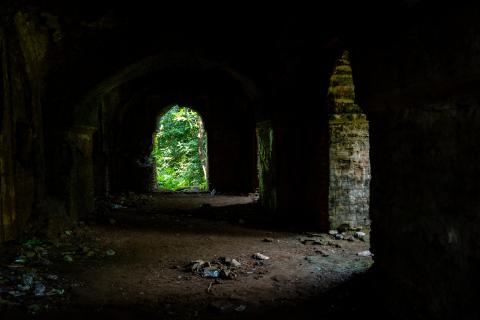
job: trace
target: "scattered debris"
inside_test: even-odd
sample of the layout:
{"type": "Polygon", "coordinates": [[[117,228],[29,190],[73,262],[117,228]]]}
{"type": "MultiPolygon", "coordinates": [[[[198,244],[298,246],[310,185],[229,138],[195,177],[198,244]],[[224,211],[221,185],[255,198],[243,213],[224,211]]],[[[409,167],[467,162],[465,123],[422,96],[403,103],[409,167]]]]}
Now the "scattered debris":
{"type": "Polygon", "coordinates": [[[261,260],[267,260],[271,258],[267,256],[260,253],[256,253],[252,256],[254,259],[261,260]]]}
{"type": "Polygon", "coordinates": [[[51,264],[65,264],[91,257],[104,250],[100,248],[99,240],[91,237],[88,227],[84,224],[80,227],[62,231],[55,240],[30,239],[10,247],[12,251],[1,255],[0,272],[0,308],[20,308],[31,314],[37,314],[58,306],[56,299],[60,301],[69,301],[68,289],[79,285],[51,272],[51,264]],[[7,263],[8,259],[13,263],[7,263]]]}
{"type": "MultiPolygon", "coordinates": [[[[197,274],[204,278],[225,279],[233,279],[237,277],[235,269],[241,266],[241,263],[234,259],[227,258],[225,257],[221,257],[210,262],[206,262],[202,260],[198,260],[192,261],[185,267],[185,271],[197,274]]],[[[207,292],[211,291],[211,286],[208,287],[207,292]]]]}

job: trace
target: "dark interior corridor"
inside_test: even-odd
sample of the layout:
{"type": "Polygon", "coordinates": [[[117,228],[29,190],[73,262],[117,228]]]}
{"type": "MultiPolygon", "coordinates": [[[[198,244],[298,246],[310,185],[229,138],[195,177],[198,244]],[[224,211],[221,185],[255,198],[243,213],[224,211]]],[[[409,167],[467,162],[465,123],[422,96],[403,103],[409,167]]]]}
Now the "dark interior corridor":
{"type": "Polygon", "coordinates": [[[387,4],[328,1],[311,7],[296,5],[272,8],[241,6],[228,10],[217,7],[137,3],[123,4],[114,1],[6,0],[0,2],[0,315],[6,319],[39,316],[45,318],[114,317],[124,319],[139,317],[180,319],[285,318],[353,319],[380,316],[390,319],[478,319],[479,216],[480,144],[480,92],[480,5],[458,3],[447,5],[426,0],[393,0],[387,4]],[[151,154],[159,117],[174,105],[191,106],[200,115],[208,138],[208,189],[185,192],[158,192],[151,154]]]}

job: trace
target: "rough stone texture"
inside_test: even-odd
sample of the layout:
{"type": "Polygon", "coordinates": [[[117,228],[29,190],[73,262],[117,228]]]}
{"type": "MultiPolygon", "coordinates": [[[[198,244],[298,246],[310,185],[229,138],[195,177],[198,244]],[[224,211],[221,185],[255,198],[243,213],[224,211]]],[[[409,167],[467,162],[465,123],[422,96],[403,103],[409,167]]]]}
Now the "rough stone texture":
{"type": "Polygon", "coordinates": [[[336,228],[341,224],[346,223],[352,226],[370,225],[369,213],[370,183],[369,132],[368,122],[364,114],[344,114],[342,115],[334,115],[329,123],[330,129],[330,177],[329,200],[329,215],[331,227],[336,228]]]}
{"type": "Polygon", "coordinates": [[[45,170],[43,154],[43,135],[41,103],[42,89],[41,85],[42,71],[40,67],[45,51],[45,40],[36,28],[36,24],[26,16],[19,13],[14,17],[15,23],[8,25],[5,29],[0,31],[0,61],[1,65],[0,96],[1,123],[0,128],[1,143],[0,147],[1,161],[0,167],[1,183],[0,200],[2,209],[0,213],[0,238],[4,240],[16,237],[26,225],[32,214],[35,204],[40,202],[44,196],[45,188],[44,184],[45,170]]]}
{"type": "Polygon", "coordinates": [[[406,318],[411,311],[404,310],[403,304],[439,318],[474,319],[477,288],[480,242],[478,236],[479,215],[477,210],[480,206],[477,187],[480,171],[475,159],[480,151],[478,143],[479,125],[478,105],[464,106],[449,104],[400,111],[386,118],[384,114],[371,122],[372,164],[375,174],[372,184],[372,247],[377,267],[384,273],[391,310],[398,310],[398,318],[406,318]],[[403,297],[400,303],[398,297],[403,297]]]}
{"type": "Polygon", "coordinates": [[[336,61],[328,92],[330,118],[329,123],[329,160],[330,164],[329,187],[329,219],[331,228],[336,228],[344,223],[353,226],[370,225],[369,211],[370,183],[369,132],[368,122],[366,116],[355,102],[355,91],[348,51],[344,51],[341,57],[336,61]]]}
{"type": "Polygon", "coordinates": [[[271,121],[264,121],[257,124],[258,158],[259,189],[260,200],[263,207],[273,212],[276,210],[277,200],[275,178],[276,175],[275,170],[274,147],[274,134],[271,121]]]}

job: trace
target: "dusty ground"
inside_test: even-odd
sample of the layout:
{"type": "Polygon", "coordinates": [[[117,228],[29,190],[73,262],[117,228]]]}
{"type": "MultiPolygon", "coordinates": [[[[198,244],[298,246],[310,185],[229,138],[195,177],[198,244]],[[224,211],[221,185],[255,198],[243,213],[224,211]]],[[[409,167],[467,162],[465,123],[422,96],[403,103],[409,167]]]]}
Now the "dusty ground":
{"type": "Polygon", "coordinates": [[[312,307],[318,315],[338,319],[341,315],[358,317],[365,315],[364,296],[369,289],[368,276],[363,275],[372,264],[372,258],[357,256],[358,252],[369,249],[368,235],[366,241],[335,240],[332,236],[324,234],[287,232],[273,226],[258,211],[251,197],[184,194],[169,195],[158,194],[135,199],[129,202],[116,199],[129,206],[105,212],[102,223],[89,222],[61,238],[71,247],[66,248],[63,242],[50,244],[48,258],[54,262],[47,265],[21,266],[10,263],[13,248],[20,250],[18,245],[4,248],[2,259],[4,289],[1,293],[0,310],[9,317],[36,316],[48,318],[83,318],[88,315],[122,319],[142,317],[173,319],[261,318],[276,319],[285,317],[308,318],[312,307]],[[32,267],[49,290],[54,287],[65,289],[65,293],[44,297],[14,297],[8,292],[6,276],[9,272],[17,278],[32,267]],[[184,267],[194,260],[212,261],[222,257],[239,260],[241,267],[231,269],[236,277],[232,279],[219,279],[205,278],[184,267]],[[258,261],[251,256],[256,253],[262,253],[271,259],[258,261]],[[46,280],[52,274],[58,276],[58,280],[46,280]],[[65,261],[65,254],[69,254],[74,261],[65,261]]]}

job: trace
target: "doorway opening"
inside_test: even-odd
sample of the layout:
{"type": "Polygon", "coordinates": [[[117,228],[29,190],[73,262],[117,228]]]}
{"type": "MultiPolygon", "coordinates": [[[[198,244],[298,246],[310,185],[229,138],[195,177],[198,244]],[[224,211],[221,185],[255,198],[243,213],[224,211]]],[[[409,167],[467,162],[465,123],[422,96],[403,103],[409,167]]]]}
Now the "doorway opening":
{"type": "Polygon", "coordinates": [[[153,138],[152,158],[155,166],[155,189],[158,191],[191,191],[195,192],[208,190],[208,172],[207,133],[205,129],[203,120],[199,114],[191,108],[175,105],[162,115],[159,120],[153,138]]]}

